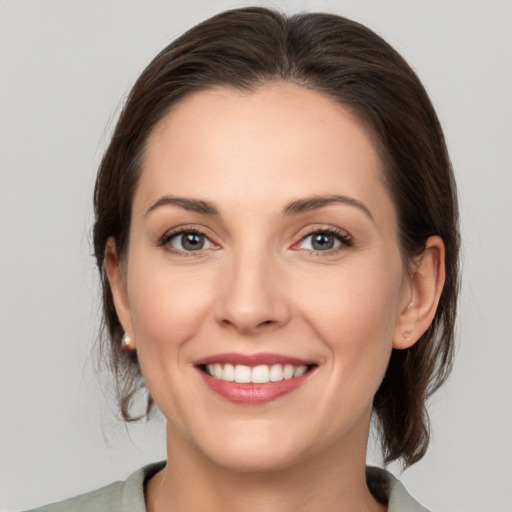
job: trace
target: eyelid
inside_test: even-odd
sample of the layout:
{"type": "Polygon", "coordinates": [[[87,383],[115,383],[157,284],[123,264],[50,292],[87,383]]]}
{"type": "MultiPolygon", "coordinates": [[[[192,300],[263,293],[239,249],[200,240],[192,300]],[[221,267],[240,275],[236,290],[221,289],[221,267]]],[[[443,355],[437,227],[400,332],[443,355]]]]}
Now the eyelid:
{"type": "Polygon", "coordinates": [[[166,247],[169,251],[180,254],[193,255],[197,256],[206,250],[216,249],[220,247],[220,245],[209,232],[210,230],[198,226],[193,224],[194,225],[180,225],[165,232],[158,240],[158,245],[166,247]],[[179,235],[183,235],[184,234],[195,234],[204,236],[213,247],[203,248],[196,251],[185,251],[173,247],[169,247],[170,240],[179,235]]]}
{"type": "Polygon", "coordinates": [[[336,247],[322,251],[311,249],[301,249],[317,254],[322,253],[331,254],[347,248],[353,246],[353,240],[351,235],[346,231],[336,227],[330,226],[319,226],[312,228],[311,226],[299,234],[300,238],[292,247],[292,249],[301,250],[298,246],[308,238],[316,234],[326,234],[334,236],[340,243],[340,245],[336,247]]]}

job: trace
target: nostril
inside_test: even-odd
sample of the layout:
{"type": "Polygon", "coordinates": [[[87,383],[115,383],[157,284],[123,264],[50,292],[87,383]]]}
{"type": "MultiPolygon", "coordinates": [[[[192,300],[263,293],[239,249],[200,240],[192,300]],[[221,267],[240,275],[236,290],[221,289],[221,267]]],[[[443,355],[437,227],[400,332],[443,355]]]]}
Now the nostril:
{"type": "MultiPolygon", "coordinates": [[[[272,325],[276,323],[274,320],[267,320],[259,323],[258,323],[256,327],[268,325],[272,325]]],[[[222,325],[227,326],[233,326],[237,324],[228,319],[224,319],[222,320],[221,321],[222,325]]]]}
{"type": "Polygon", "coordinates": [[[267,320],[259,323],[256,327],[261,329],[262,328],[274,326],[277,322],[273,320],[267,320]]]}

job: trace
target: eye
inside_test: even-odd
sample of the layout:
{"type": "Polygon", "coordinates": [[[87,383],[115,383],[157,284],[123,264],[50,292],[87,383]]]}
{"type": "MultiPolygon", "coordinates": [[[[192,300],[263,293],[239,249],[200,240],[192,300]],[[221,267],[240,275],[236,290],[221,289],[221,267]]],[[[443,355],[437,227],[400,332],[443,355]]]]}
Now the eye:
{"type": "Polygon", "coordinates": [[[182,231],[166,236],[162,242],[177,251],[186,252],[201,251],[199,250],[208,249],[214,247],[214,245],[202,232],[187,230],[189,231],[182,231]]]}
{"type": "Polygon", "coordinates": [[[344,234],[330,230],[320,230],[309,234],[303,238],[298,245],[298,248],[317,252],[324,252],[334,250],[340,248],[342,245],[347,246],[351,245],[350,239],[344,234]]]}

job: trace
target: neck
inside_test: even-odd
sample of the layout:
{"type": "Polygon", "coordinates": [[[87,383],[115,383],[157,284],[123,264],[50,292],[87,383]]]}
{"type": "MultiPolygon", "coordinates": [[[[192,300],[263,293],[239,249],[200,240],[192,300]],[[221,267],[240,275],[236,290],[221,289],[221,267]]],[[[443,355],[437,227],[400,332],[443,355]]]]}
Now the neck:
{"type": "Polygon", "coordinates": [[[205,512],[233,512],[241,510],[245,512],[282,512],[292,510],[299,512],[313,511],[318,512],[382,512],[387,509],[372,497],[366,485],[365,466],[366,438],[361,450],[361,441],[351,444],[349,450],[339,447],[304,458],[292,466],[270,471],[234,471],[216,464],[187,443],[168,432],[168,461],[166,467],[151,479],[146,488],[146,504],[148,512],[183,512],[193,510],[205,512]]]}

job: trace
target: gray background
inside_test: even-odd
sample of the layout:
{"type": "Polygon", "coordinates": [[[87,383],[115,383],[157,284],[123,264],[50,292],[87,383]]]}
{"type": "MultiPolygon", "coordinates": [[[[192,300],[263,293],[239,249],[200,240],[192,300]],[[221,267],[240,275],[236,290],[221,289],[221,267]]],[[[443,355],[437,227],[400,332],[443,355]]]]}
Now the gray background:
{"type": "MultiPolygon", "coordinates": [[[[0,280],[0,508],[15,510],[67,497],[127,476],[135,468],[164,456],[164,433],[161,420],[128,428],[116,420],[107,381],[99,385],[90,356],[98,325],[98,297],[90,244],[91,194],[95,171],[123,99],[140,70],[166,43],[197,22],[221,10],[249,3],[221,1],[4,1],[0,3],[0,165],[0,280]]],[[[430,405],[434,437],[427,457],[401,476],[415,498],[437,512],[511,511],[512,400],[511,371],[512,349],[511,180],[512,148],[512,5],[510,1],[291,0],[272,4],[287,11],[324,10],[354,18],[379,32],[405,56],[425,83],[444,126],[459,185],[463,218],[464,272],[458,335],[458,357],[453,376],[430,405]]]]}

